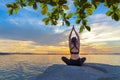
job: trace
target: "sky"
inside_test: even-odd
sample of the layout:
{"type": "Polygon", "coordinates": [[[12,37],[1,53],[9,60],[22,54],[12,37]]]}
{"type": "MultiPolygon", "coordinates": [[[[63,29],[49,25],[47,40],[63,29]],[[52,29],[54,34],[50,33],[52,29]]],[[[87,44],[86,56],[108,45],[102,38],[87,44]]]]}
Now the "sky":
{"type": "MultiPolygon", "coordinates": [[[[18,11],[18,14],[13,14],[11,17],[7,12],[7,8],[5,5],[6,3],[10,3],[14,1],[15,0],[1,0],[0,5],[0,52],[10,52],[29,53],[48,54],[69,54],[68,41],[68,37],[73,24],[78,33],[81,24],[77,25],[75,23],[75,18],[71,18],[70,20],[71,24],[70,27],[64,26],[62,26],[62,23],[60,19],[58,25],[54,26],[50,25],[45,25],[42,21],[42,19],[46,16],[41,15],[40,13],[40,9],[36,10],[34,10],[30,7],[26,7],[18,11]]],[[[88,23],[91,27],[91,32],[89,32],[85,30],[83,33],[79,34],[81,41],[80,53],[83,54],[102,54],[109,53],[107,54],[115,53],[119,53],[120,51],[120,35],[119,37],[120,31],[120,21],[115,21],[105,15],[106,10],[109,10],[103,7],[105,6],[103,4],[99,4],[101,5],[92,13],[94,14],[89,17],[88,18],[89,22],[88,23]]],[[[67,11],[66,12],[68,13],[72,11],[73,13],[75,10],[75,8],[73,6],[72,1],[69,0],[68,4],[67,5],[69,4],[70,9],[67,11]]]]}

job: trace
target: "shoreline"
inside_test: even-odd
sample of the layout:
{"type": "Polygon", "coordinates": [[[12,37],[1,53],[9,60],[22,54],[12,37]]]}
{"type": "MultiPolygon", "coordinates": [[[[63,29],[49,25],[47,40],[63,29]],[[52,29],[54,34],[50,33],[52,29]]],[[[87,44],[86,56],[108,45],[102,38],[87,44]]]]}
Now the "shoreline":
{"type": "MultiPolygon", "coordinates": [[[[39,53],[0,53],[0,55],[71,55],[69,54],[51,54],[47,53],[49,54],[39,53]]],[[[95,54],[79,54],[82,55],[120,55],[120,53],[106,53],[102,54],[98,53],[100,54],[97,53],[95,54]]]]}

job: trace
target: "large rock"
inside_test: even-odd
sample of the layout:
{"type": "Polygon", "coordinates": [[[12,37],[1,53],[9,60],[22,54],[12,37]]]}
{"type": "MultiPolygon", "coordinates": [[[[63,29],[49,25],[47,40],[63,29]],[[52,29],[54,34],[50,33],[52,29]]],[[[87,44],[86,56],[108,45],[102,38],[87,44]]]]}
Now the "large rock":
{"type": "Polygon", "coordinates": [[[56,64],[51,66],[47,68],[45,72],[37,77],[37,80],[120,80],[120,66],[114,66],[105,64],[91,63],[87,63],[82,66],[81,67],[77,66],[71,66],[56,64]]]}

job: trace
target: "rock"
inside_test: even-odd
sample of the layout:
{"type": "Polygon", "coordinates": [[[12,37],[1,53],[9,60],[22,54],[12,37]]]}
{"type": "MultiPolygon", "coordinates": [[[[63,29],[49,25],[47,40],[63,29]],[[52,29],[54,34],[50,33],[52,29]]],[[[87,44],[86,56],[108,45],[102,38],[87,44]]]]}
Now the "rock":
{"type": "Polygon", "coordinates": [[[42,74],[38,76],[36,80],[120,80],[120,66],[114,66],[105,64],[91,63],[87,63],[82,66],[70,66],[59,64],[55,64],[47,68],[45,72],[42,74]]]}

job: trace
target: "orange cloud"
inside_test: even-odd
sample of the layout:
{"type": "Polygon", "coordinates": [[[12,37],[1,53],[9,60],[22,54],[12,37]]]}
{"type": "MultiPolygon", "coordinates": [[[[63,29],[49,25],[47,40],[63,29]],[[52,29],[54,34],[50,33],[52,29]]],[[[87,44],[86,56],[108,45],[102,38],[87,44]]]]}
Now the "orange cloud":
{"type": "MultiPolygon", "coordinates": [[[[27,53],[42,54],[70,54],[69,51],[68,43],[67,41],[59,43],[58,42],[59,46],[51,46],[43,45],[45,46],[37,44],[31,41],[27,41],[13,40],[0,40],[0,52],[9,52],[13,53],[11,52],[22,53],[27,53]]],[[[118,50],[119,46],[113,47],[109,46],[107,43],[103,42],[95,42],[93,43],[81,43],[80,52],[80,54],[98,54],[96,53],[102,54],[111,52],[112,54],[114,47],[116,51],[120,51],[118,50]]]]}

